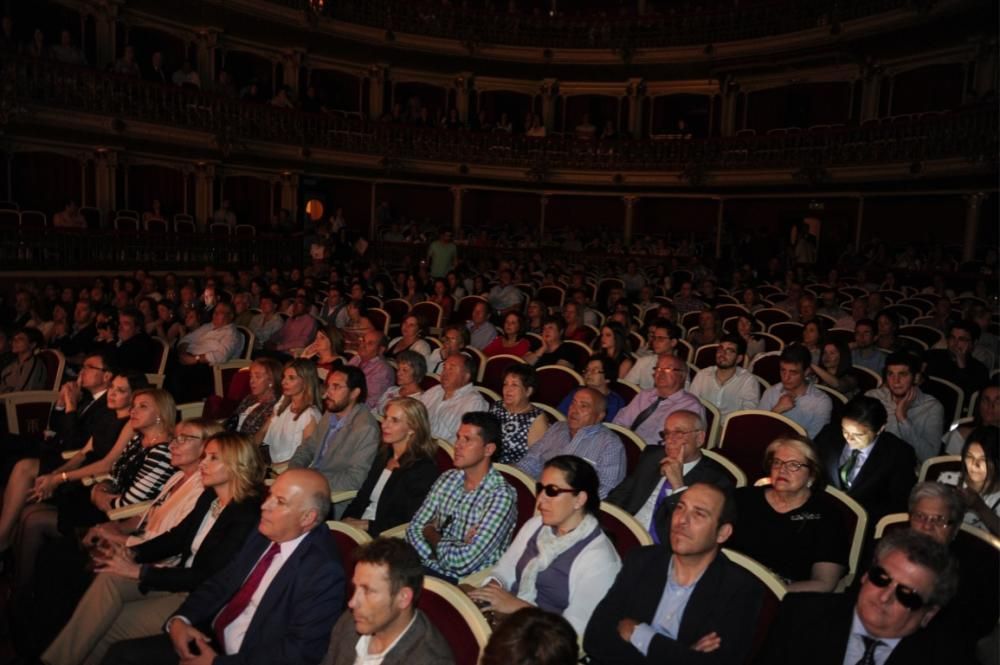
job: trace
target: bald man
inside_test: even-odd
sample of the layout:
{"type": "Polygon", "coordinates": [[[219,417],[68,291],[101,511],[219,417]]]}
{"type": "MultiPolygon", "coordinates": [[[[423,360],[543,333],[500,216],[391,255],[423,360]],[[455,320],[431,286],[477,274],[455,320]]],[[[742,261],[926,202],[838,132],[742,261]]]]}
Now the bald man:
{"type": "Polygon", "coordinates": [[[279,475],[262,507],[258,532],[253,534],[231,564],[197,588],[165,624],[167,635],[121,642],[113,646],[103,663],[145,665],[177,663],[178,657],[187,665],[211,665],[218,656],[221,662],[230,660],[251,665],[289,665],[318,663],[327,649],[330,630],[344,608],[345,575],[336,548],[324,525],[330,508],[330,488],[324,476],[312,469],[295,469],[279,475]]]}

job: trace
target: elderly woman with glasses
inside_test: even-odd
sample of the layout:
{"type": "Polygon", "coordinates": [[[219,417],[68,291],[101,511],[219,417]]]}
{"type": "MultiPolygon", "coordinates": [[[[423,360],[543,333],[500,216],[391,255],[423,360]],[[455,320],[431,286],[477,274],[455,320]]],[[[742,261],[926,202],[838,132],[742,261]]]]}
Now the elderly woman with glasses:
{"type": "Polygon", "coordinates": [[[548,461],[536,486],[538,514],[523,525],[507,550],[492,570],[486,585],[469,591],[469,595],[483,609],[505,615],[533,606],[562,615],[581,636],[593,610],[609,589],[621,565],[617,552],[601,528],[598,519],[600,505],[598,474],[586,460],[572,455],[559,455],[548,461]]]}
{"type": "Polygon", "coordinates": [[[824,493],[825,480],[820,461],[811,441],[806,437],[791,435],[777,439],[768,446],[765,455],[765,468],[770,474],[760,486],[741,488],[736,493],[739,520],[728,546],[752,557],[772,570],[787,583],[789,591],[831,592],[847,570],[849,539],[843,518],[833,498],[824,493]]]}

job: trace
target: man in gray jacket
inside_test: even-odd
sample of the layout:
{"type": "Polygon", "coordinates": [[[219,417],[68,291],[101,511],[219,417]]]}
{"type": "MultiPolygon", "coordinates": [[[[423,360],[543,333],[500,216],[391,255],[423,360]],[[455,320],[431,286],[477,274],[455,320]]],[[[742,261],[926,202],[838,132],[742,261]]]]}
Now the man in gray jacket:
{"type": "Polygon", "coordinates": [[[349,611],[343,613],[332,630],[329,647],[320,665],[353,665],[358,662],[376,662],[382,665],[454,665],[454,658],[448,644],[426,615],[416,608],[423,586],[423,568],[416,552],[405,540],[394,538],[379,538],[358,548],[354,553],[356,564],[352,579],[354,590],[348,604],[349,611]]]}
{"type": "Polygon", "coordinates": [[[365,404],[367,393],[366,380],[363,372],[355,366],[339,366],[330,371],[327,377],[324,401],[326,413],[310,437],[304,440],[296,450],[289,462],[289,468],[312,468],[325,476],[334,493],[359,489],[364,481],[376,454],[380,440],[380,426],[365,404]]]}

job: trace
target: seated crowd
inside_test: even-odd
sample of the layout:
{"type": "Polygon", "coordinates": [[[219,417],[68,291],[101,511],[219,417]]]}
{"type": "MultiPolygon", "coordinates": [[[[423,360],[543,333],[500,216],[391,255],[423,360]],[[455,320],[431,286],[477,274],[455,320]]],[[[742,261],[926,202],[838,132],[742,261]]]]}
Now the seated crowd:
{"type": "Polygon", "coordinates": [[[393,275],[375,264],[327,266],[326,271],[205,270],[200,279],[138,272],[81,288],[23,284],[13,295],[0,345],[0,401],[38,390],[54,391],[45,432],[6,433],[0,535],[19,612],[15,642],[21,656],[47,663],[352,663],[410,658],[441,664],[456,662],[450,633],[421,602],[427,575],[464,590],[495,631],[484,662],[577,662],[577,641],[594,663],[800,663],[807,648],[822,663],[995,663],[999,599],[995,548],[975,547],[1000,535],[1000,350],[991,313],[978,299],[941,290],[926,299],[926,319],[901,322],[904,292],[854,280],[809,284],[795,278],[729,293],[708,277],[679,276],[667,292],[633,263],[604,285],[557,261],[538,273],[505,259],[485,271],[431,279],[421,271],[393,275]],[[738,427],[739,416],[758,416],[781,432],[765,441],[738,427]],[[364,545],[341,552],[324,525],[335,519],[364,545]],[[932,471],[917,483],[920,464],[946,453],[961,456],[932,471]],[[776,607],[758,574],[789,592],[776,607]],[[59,386],[42,350],[66,360],[59,386]],[[862,533],[845,516],[845,504],[868,517],[862,533]],[[542,287],[560,285],[565,303],[541,299],[542,287]],[[752,448],[757,455],[747,467],[733,451],[752,448]],[[635,547],[610,525],[632,526],[635,547]],[[533,515],[519,507],[525,492],[533,494],[533,515]],[[551,639],[548,653],[523,653],[551,639]]]}

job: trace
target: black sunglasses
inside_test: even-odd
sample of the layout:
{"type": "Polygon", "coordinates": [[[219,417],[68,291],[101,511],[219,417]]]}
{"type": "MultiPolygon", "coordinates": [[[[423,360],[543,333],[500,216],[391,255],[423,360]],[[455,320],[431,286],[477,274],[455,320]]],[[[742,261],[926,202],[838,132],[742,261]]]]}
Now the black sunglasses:
{"type": "Polygon", "coordinates": [[[572,488],[561,488],[552,484],[546,485],[536,482],[535,487],[536,495],[543,493],[550,498],[554,498],[564,493],[571,493],[576,494],[580,491],[572,488]]]}
{"type": "MultiPolygon", "coordinates": [[[[924,606],[925,602],[918,592],[912,588],[896,582],[895,594],[896,600],[905,608],[911,611],[915,611],[920,609],[924,606]]],[[[868,571],[868,578],[871,583],[880,588],[885,588],[891,584],[894,580],[881,566],[875,565],[868,571]]]]}

